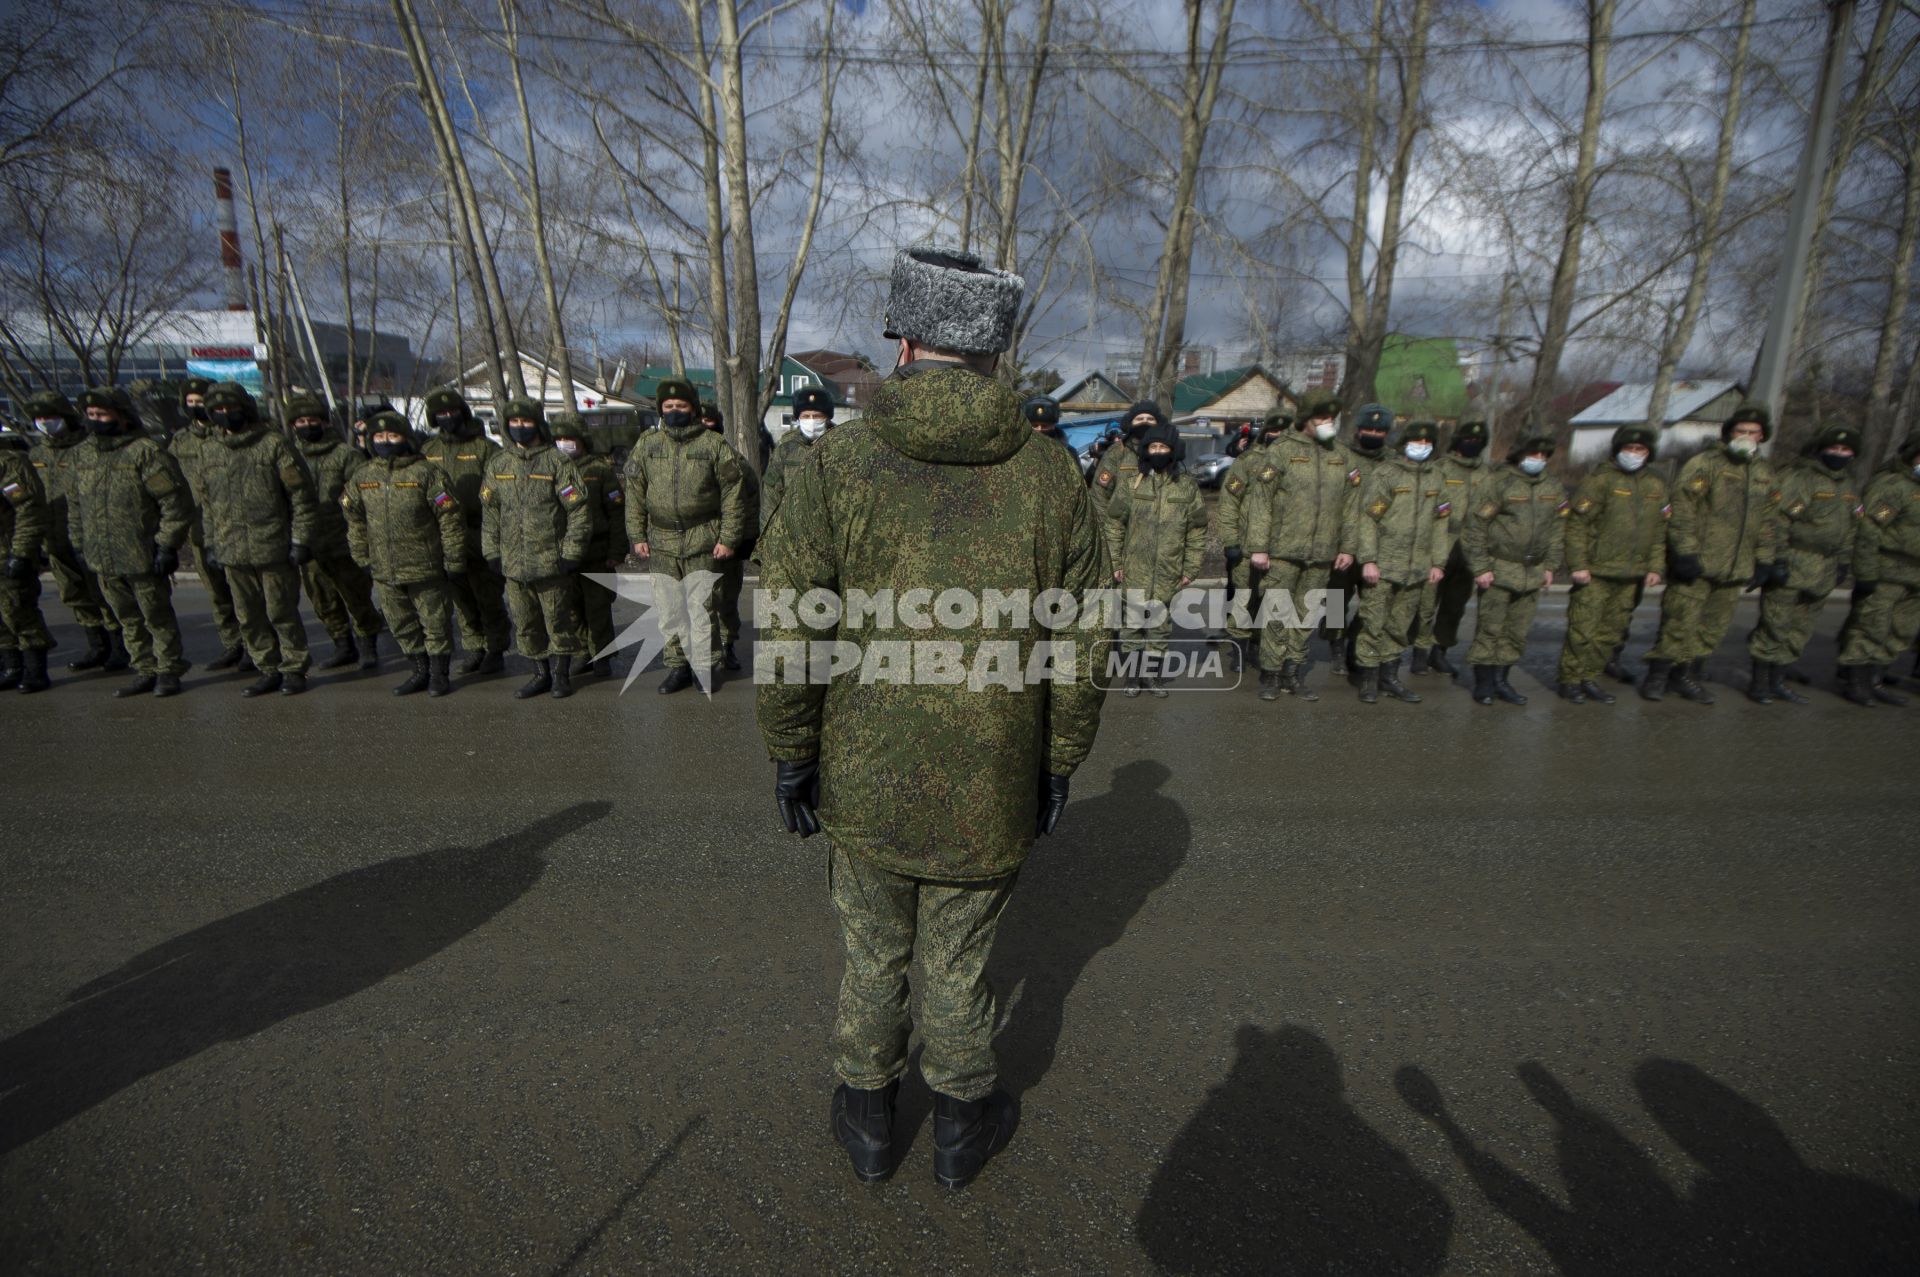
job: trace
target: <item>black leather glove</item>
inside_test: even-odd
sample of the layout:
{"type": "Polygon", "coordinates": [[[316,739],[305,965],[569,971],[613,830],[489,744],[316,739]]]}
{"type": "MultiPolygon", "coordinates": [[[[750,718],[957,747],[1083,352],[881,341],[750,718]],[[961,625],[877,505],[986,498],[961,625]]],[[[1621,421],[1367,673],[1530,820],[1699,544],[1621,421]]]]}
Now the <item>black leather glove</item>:
{"type": "Polygon", "coordinates": [[[1668,575],[1673,581],[1683,584],[1694,582],[1701,578],[1704,572],[1703,566],[1697,556],[1688,554],[1671,556],[1668,575]]]}
{"type": "Polygon", "coordinates": [[[1242,547],[1238,545],[1229,545],[1224,548],[1224,559],[1229,569],[1233,568],[1245,556],[1242,547]]]}
{"type": "Polygon", "coordinates": [[[1781,587],[1787,584],[1790,574],[1790,562],[1783,558],[1773,561],[1768,570],[1766,584],[1776,587],[1781,587]]]}
{"type": "Polygon", "coordinates": [[[1770,577],[1770,569],[1768,565],[1757,563],[1744,588],[1749,592],[1760,588],[1766,584],[1770,577]]]}
{"type": "Polygon", "coordinates": [[[179,563],[177,550],[165,545],[156,547],[153,558],[152,567],[155,575],[170,576],[177,570],[179,563]]]}
{"type": "Polygon", "coordinates": [[[21,581],[29,580],[37,575],[37,566],[33,560],[10,555],[5,561],[4,567],[5,575],[14,580],[21,581]]]}
{"type": "Polygon", "coordinates": [[[312,561],[313,555],[309,546],[296,542],[291,544],[289,557],[292,565],[296,567],[303,567],[312,561]]]}
{"type": "Polygon", "coordinates": [[[486,560],[487,568],[496,575],[504,576],[503,562],[501,558],[495,557],[486,560]]]}
{"type": "Polygon", "coordinates": [[[1039,779],[1039,803],[1036,822],[1036,835],[1052,835],[1068,803],[1069,777],[1050,773],[1042,773],[1039,779]]]}
{"type": "Polygon", "coordinates": [[[1860,580],[1855,583],[1852,593],[1852,601],[1857,602],[1865,599],[1873,594],[1877,588],[1878,581],[1870,581],[1860,580]]]}
{"type": "Polygon", "coordinates": [[[197,551],[197,558],[199,566],[203,571],[221,571],[222,567],[217,558],[209,548],[202,548],[197,551]]]}
{"type": "Polygon", "coordinates": [[[557,570],[560,575],[570,575],[577,571],[580,565],[576,559],[562,557],[557,560],[557,570]]]}
{"type": "Polygon", "coordinates": [[[816,811],[819,800],[818,758],[798,762],[776,761],[775,799],[784,825],[788,832],[797,834],[804,839],[820,831],[821,827],[816,811]]]}
{"type": "Polygon", "coordinates": [[[1846,584],[1850,575],[1850,568],[1848,564],[1843,562],[1838,565],[1835,582],[1835,589],[1846,584]]]}

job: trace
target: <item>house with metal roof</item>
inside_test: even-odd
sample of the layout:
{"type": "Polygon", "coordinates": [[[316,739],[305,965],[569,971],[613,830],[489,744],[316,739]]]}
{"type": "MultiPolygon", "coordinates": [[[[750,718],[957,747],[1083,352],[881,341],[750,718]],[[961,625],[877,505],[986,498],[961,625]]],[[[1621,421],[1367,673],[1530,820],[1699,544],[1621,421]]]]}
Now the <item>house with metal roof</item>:
{"type": "Polygon", "coordinates": [[[1283,382],[1258,364],[1250,364],[1206,374],[1186,377],[1175,383],[1170,416],[1177,420],[1205,419],[1208,424],[1228,428],[1261,421],[1276,405],[1297,412],[1298,400],[1283,382]]]}
{"type": "Polygon", "coordinates": [[[1071,375],[1062,381],[1050,394],[1060,405],[1063,414],[1108,413],[1122,411],[1133,402],[1132,398],[1109,377],[1102,372],[1089,370],[1071,375]]]}
{"type": "MultiPolygon", "coordinates": [[[[1743,400],[1744,388],[1737,381],[1723,380],[1674,382],[1660,430],[1662,452],[1693,451],[1718,439],[1721,427],[1743,400]]],[[[1623,424],[1645,424],[1654,386],[1650,383],[1627,383],[1572,417],[1569,459],[1576,463],[1600,459],[1608,454],[1612,435],[1623,424]]]]}

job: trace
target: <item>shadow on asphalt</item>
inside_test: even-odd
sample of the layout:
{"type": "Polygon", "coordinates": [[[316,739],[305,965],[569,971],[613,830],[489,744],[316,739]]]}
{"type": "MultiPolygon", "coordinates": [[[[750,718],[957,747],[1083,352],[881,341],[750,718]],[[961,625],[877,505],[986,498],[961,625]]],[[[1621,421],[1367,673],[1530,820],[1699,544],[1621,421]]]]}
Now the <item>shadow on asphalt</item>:
{"type": "Polygon", "coordinates": [[[1531,1096],[1553,1118],[1561,1184],[1546,1188],[1531,1182],[1478,1146],[1450,1115],[1437,1084],[1417,1066],[1400,1069],[1395,1084],[1408,1105],[1439,1128],[1473,1181],[1492,1205],[1532,1236],[1565,1274],[1815,1273],[1852,1274],[1911,1272],[1920,1264],[1920,1219],[1915,1203],[1885,1187],[1854,1176],[1817,1171],[1804,1162],[1776,1121],[1764,1109],[1691,1064],[1651,1057],[1635,1070],[1635,1084],[1650,1115],[1703,1171],[1688,1186],[1670,1186],[1648,1154],[1535,1061],[1516,1069],[1531,1096]]]}
{"type": "Polygon", "coordinates": [[[674,1157],[685,1142],[704,1121],[704,1114],[695,1114],[680,1130],[614,1204],[579,1240],[566,1258],[553,1271],[552,1277],[562,1277],[578,1269],[581,1264],[597,1247],[606,1234],[625,1214],[642,1193],[648,1184],[674,1157]]]}
{"type": "Polygon", "coordinates": [[[166,941],[68,994],[68,1008],[0,1044],[0,1154],[59,1126],[142,1079],[223,1042],[243,1039],[289,1018],[353,996],[437,953],[483,925],[531,888],[545,870],[543,851],[573,832],[609,814],[611,802],[579,803],[483,846],[437,849],[357,868],[166,941]]]}
{"type": "Polygon", "coordinates": [[[1136,1221],[1136,1234],[1151,1261],[1173,1273],[1329,1273],[1374,1276],[1436,1273],[1445,1260],[1454,1214],[1441,1190],[1418,1173],[1406,1156],[1365,1122],[1346,1101],[1340,1059],[1322,1038],[1301,1026],[1285,1025],[1272,1031],[1244,1024],[1237,1035],[1237,1058],[1225,1082],[1213,1088],[1155,1173],[1136,1221]]]}

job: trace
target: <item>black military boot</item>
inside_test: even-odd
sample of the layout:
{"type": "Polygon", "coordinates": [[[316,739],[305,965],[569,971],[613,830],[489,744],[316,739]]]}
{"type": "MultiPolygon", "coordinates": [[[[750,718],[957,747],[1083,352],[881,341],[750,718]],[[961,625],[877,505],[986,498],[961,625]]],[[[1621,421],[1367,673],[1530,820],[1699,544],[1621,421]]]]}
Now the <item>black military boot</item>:
{"type": "Polygon", "coordinates": [[[1473,701],[1481,705],[1493,705],[1495,697],[1493,675],[1493,666],[1476,665],[1472,667],[1474,680],[1472,694],[1473,701]]]}
{"type": "Polygon", "coordinates": [[[307,690],[308,684],[306,671],[291,671],[283,673],[280,691],[282,695],[289,696],[302,694],[307,690]]]}
{"type": "Polygon", "coordinates": [[[1163,677],[1156,677],[1144,680],[1146,688],[1149,694],[1157,698],[1165,698],[1170,694],[1167,685],[1169,680],[1163,677]]]}
{"type": "Polygon", "coordinates": [[[1329,645],[1331,653],[1330,672],[1333,677],[1343,677],[1349,674],[1348,656],[1342,636],[1334,635],[1329,645]]]}
{"type": "Polygon", "coordinates": [[[1360,667],[1357,671],[1359,678],[1359,698],[1362,703],[1373,704],[1377,702],[1380,689],[1379,671],[1377,667],[1360,667]]]}
{"type": "Polygon", "coordinates": [[[1260,676],[1260,685],[1259,698],[1264,701],[1276,701],[1282,693],[1280,671],[1268,670],[1262,670],[1260,676]]]}
{"type": "Polygon", "coordinates": [[[1581,689],[1589,700],[1609,705],[1614,704],[1616,700],[1615,696],[1599,686],[1596,682],[1589,680],[1581,684],[1581,689]]]}
{"type": "Polygon", "coordinates": [[[1308,686],[1307,677],[1312,665],[1310,661],[1297,663],[1288,662],[1283,665],[1282,676],[1283,687],[1298,699],[1308,702],[1315,702],[1319,699],[1317,694],[1308,686]]]}
{"type": "Polygon", "coordinates": [[[359,668],[363,671],[369,671],[376,670],[380,663],[380,657],[378,653],[378,632],[366,636],[365,643],[360,649],[359,668]]]}
{"type": "Polygon", "coordinates": [[[1671,661],[1649,659],[1639,687],[1639,693],[1645,700],[1656,701],[1662,700],[1675,670],[1671,661]]]}
{"type": "Polygon", "coordinates": [[[1636,678],[1622,660],[1625,643],[1615,646],[1609,659],[1603,670],[1604,675],[1617,681],[1630,684],[1636,682],[1636,678]]]}
{"type": "Polygon", "coordinates": [[[876,1183],[886,1179],[893,1173],[892,1128],[895,1101],[899,1087],[897,1079],[878,1089],[858,1089],[843,1083],[834,1092],[830,1109],[830,1128],[834,1137],[848,1152],[857,1178],[864,1183],[876,1183]]]}
{"type": "Polygon", "coordinates": [[[1497,666],[1493,668],[1493,689],[1497,698],[1506,703],[1518,706],[1527,705],[1527,697],[1512,687],[1508,677],[1511,666],[1497,666]]]}
{"type": "Polygon", "coordinates": [[[404,696],[414,694],[427,689],[430,683],[429,664],[429,657],[424,654],[410,656],[411,672],[408,678],[391,690],[394,696],[404,696]]]}
{"type": "Polygon", "coordinates": [[[552,657],[552,685],[550,696],[555,699],[564,699],[571,696],[574,690],[571,682],[572,656],[563,654],[552,657]]]}
{"type": "Polygon", "coordinates": [[[1748,698],[1757,704],[1766,705],[1771,704],[1774,699],[1772,684],[1773,671],[1776,667],[1769,663],[1754,659],[1751,666],[1750,683],[1746,693],[1748,698]]]}
{"type": "Polygon", "coordinates": [[[1871,668],[1871,692],[1874,699],[1889,706],[1904,707],[1909,703],[1909,697],[1894,691],[1886,685],[1885,678],[1888,666],[1875,666],[1871,668]]]}
{"type": "Polygon", "coordinates": [[[477,672],[481,674],[501,673],[504,669],[504,653],[502,649],[495,649],[489,648],[480,662],[477,672]]]}
{"type": "Polygon", "coordinates": [[[462,675],[472,675],[478,673],[485,660],[485,653],[481,651],[469,650],[463,657],[457,671],[462,675]]]}
{"type": "Polygon", "coordinates": [[[1877,708],[1877,703],[1873,694],[1872,680],[1873,668],[1865,665],[1841,666],[1844,698],[1851,703],[1867,708],[1877,708]]]}
{"type": "Polygon", "coordinates": [[[1428,648],[1417,646],[1411,652],[1409,675],[1421,675],[1428,672],[1430,655],[1428,648]]]}
{"type": "Polygon", "coordinates": [[[0,690],[10,690],[20,687],[22,682],[24,664],[21,652],[13,649],[0,650],[0,690]]]}
{"type": "Polygon", "coordinates": [[[1129,677],[1123,690],[1123,695],[1130,699],[1138,697],[1145,688],[1145,680],[1136,675],[1129,677]]]}
{"type": "Polygon", "coordinates": [[[656,689],[659,694],[671,694],[676,693],[694,685],[695,679],[689,666],[672,667],[656,689]]]}
{"type": "Polygon", "coordinates": [[[109,652],[101,667],[104,672],[115,672],[131,667],[131,656],[126,648],[122,632],[118,630],[110,630],[108,634],[109,652]]]}
{"type": "Polygon", "coordinates": [[[1802,705],[1810,703],[1808,698],[1786,684],[1786,667],[1778,664],[1770,666],[1770,690],[1775,698],[1787,701],[1788,703],[1802,705]]]}
{"type": "Polygon", "coordinates": [[[249,653],[245,651],[243,646],[239,660],[236,666],[236,671],[241,673],[252,672],[259,673],[258,668],[249,653]]]}
{"type": "Polygon", "coordinates": [[[238,668],[244,654],[244,648],[237,645],[224,651],[220,657],[204,664],[203,668],[209,671],[221,671],[238,668]]]}
{"type": "Polygon", "coordinates": [[[24,649],[20,654],[22,665],[19,684],[22,693],[32,693],[47,690],[51,685],[47,670],[47,648],[24,649]]]}
{"type": "Polygon", "coordinates": [[[614,672],[611,657],[602,657],[591,662],[590,669],[594,675],[604,678],[611,677],[614,672]]]}
{"type": "Polygon", "coordinates": [[[996,1091],[980,1101],[966,1102],[935,1091],[934,1100],[934,1169],[937,1182],[948,1189],[962,1189],[976,1177],[988,1159],[1008,1145],[1018,1121],[1017,1103],[1004,1092],[996,1091]]]}
{"type": "Polygon", "coordinates": [[[1451,662],[1447,654],[1447,649],[1443,646],[1436,644],[1431,648],[1428,658],[1429,668],[1434,672],[1446,675],[1450,678],[1458,673],[1457,669],[1451,662]]]}
{"type": "Polygon", "coordinates": [[[1558,687],[1558,694],[1562,699],[1574,704],[1584,704],[1587,700],[1584,685],[1577,683],[1560,683],[1558,687]]]}
{"type": "Polygon", "coordinates": [[[734,640],[728,640],[723,645],[721,653],[721,663],[724,669],[731,672],[740,670],[741,666],[734,650],[734,640]]]}
{"type": "Polygon", "coordinates": [[[435,698],[449,694],[452,689],[449,674],[451,655],[446,653],[426,656],[428,672],[428,696],[435,698]]]}
{"type": "Polygon", "coordinates": [[[137,674],[132,682],[116,690],[114,694],[115,698],[125,698],[154,693],[156,684],[156,675],[137,674]]]}
{"type": "Polygon", "coordinates": [[[319,668],[326,670],[342,668],[356,663],[359,658],[359,653],[353,638],[350,634],[343,639],[335,641],[333,652],[329,658],[320,664],[319,668]]]}
{"type": "Polygon", "coordinates": [[[529,680],[514,693],[515,699],[529,699],[549,692],[553,685],[550,659],[540,658],[535,663],[535,672],[529,680]]]}
{"type": "Polygon", "coordinates": [[[276,691],[282,686],[283,678],[278,672],[262,673],[259,678],[242,690],[242,697],[252,698],[276,691]]]}
{"type": "Polygon", "coordinates": [[[80,657],[68,663],[67,667],[70,671],[81,672],[99,668],[103,666],[111,650],[108,639],[108,633],[104,626],[91,626],[86,628],[86,649],[80,657]]]}
{"type": "Polygon", "coordinates": [[[165,698],[180,694],[181,689],[180,676],[176,673],[163,673],[155,676],[153,694],[156,698],[165,698]]]}
{"type": "Polygon", "coordinates": [[[1684,699],[1700,705],[1713,705],[1716,698],[1696,680],[1693,669],[1693,663],[1675,663],[1669,678],[1669,687],[1684,699]]]}
{"type": "Polygon", "coordinates": [[[1386,663],[1377,669],[1377,684],[1380,692],[1406,703],[1419,703],[1423,698],[1403,685],[1397,677],[1400,663],[1397,659],[1386,663]]]}

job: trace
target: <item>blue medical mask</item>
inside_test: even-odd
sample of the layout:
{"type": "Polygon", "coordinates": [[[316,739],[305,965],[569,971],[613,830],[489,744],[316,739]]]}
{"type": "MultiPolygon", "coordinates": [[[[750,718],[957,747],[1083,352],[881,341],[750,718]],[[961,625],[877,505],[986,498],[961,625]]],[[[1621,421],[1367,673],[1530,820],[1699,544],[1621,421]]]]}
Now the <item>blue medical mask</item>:
{"type": "Polygon", "coordinates": [[[1643,467],[1647,459],[1645,455],[1624,450],[1616,453],[1615,458],[1616,464],[1624,471],[1632,473],[1643,467]]]}
{"type": "Polygon", "coordinates": [[[1533,455],[1522,457],[1518,464],[1520,470],[1531,477],[1543,473],[1547,465],[1546,458],[1533,455]]]}
{"type": "Polygon", "coordinates": [[[1414,441],[1407,444],[1404,450],[1404,454],[1410,461],[1423,462],[1430,457],[1433,449],[1432,443],[1425,441],[1414,441]]]}

